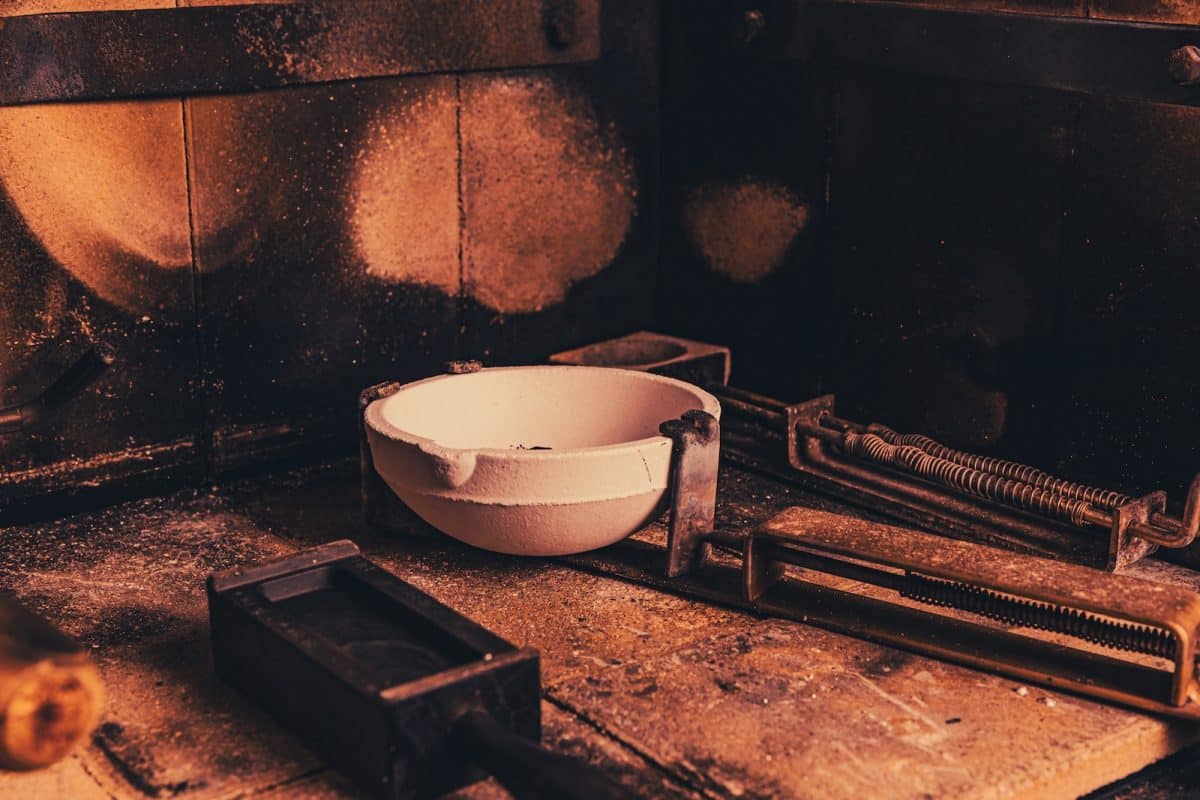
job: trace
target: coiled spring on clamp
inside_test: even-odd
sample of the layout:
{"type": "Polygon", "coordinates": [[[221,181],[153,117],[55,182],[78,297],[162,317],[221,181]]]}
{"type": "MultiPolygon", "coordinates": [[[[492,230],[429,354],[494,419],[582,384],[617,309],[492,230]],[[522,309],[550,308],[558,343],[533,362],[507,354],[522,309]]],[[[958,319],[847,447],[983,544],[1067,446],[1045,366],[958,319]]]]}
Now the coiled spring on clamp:
{"type": "Polygon", "coordinates": [[[1055,476],[1030,466],[998,458],[982,456],[950,448],[926,436],[917,434],[900,434],[886,426],[875,424],[868,427],[868,431],[877,435],[890,444],[914,446],[933,457],[951,462],[972,469],[1024,483],[1051,493],[1083,501],[1092,505],[1110,510],[1135,501],[1132,497],[1114,491],[1072,482],[1055,476]]]}
{"type": "MultiPolygon", "coordinates": [[[[1062,520],[1078,526],[1084,525],[1084,514],[1089,505],[1088,501],[1059,493],[1036,485],[989,472],[946,458],[933,455],[917,444],[893,444],[877,433],[857,433],[849,431],[844,434],[843,447],[847,453],[901,469],[921,477],[972,495],[1062,520]]],[[[898,440],[909,437],[901,437],[893,431],[892,435],[898,440]]],[[[941,446],[931,440],[926,440],[929,445],[941,446]]]]}
{"type": "Polygon", "coordinates": [[[901,595],[933,606],[960,609],[1008,624],[1068,635],[1093,643],[1120,650],[1173,659],[1178,651],[1176,637],[1165,629],[1108,619],[1085,612],[1044,602],[1012,597],[985,588],[909,573],[905,580],[906,586],[901,595]]]}

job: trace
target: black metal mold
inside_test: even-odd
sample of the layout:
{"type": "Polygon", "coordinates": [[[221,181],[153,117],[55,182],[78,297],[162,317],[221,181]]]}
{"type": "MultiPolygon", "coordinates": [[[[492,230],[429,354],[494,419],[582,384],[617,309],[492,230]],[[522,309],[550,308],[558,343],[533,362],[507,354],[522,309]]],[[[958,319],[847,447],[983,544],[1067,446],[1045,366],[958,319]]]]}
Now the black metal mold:
{"type": "MultiPolygon", "coordinates": [[[[563,759],[535,748],[540,736],[539,654],[510,644],[366,560],[352,542],[343,539],[263,565],[214,573],[207,582],[214,660],[217,675],[252,698],[375,797],[386,798],[424,796],[449,791],[482,778],[486,773],[472,763],[490,751],[478,742],[480,728],[524,755],[536,749],[537,758],[559,762],[563,759]]],[[[535,772],[546,766],[526,761],[521,765],[535,772]]]]}

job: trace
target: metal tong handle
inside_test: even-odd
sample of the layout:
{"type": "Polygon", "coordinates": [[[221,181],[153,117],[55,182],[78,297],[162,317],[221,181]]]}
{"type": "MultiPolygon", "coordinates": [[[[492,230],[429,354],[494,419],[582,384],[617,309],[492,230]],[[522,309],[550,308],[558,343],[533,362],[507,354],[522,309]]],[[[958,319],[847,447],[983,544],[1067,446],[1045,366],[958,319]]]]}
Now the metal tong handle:
{"type": "Polygon", "coordinates": [[[491,773],[508,791],[521,800],[631,800],[634,796],[609,778],[606,774],[582,760],[554,753],[504,727],[485,711],[471,710],[462,714],[456,722],[451,735],[456,744],[468,752],[474,762],[491,773]]]}
{"type": "Polygon", "coordinates": [[[38,421],[45,412],[58,407],[77,395],[115,361],[112,352],[102,345],[93,345],[55,381],[38,396],[26,402],[0,408],[0,435],[11,433],[26,429],[38,421]]]}

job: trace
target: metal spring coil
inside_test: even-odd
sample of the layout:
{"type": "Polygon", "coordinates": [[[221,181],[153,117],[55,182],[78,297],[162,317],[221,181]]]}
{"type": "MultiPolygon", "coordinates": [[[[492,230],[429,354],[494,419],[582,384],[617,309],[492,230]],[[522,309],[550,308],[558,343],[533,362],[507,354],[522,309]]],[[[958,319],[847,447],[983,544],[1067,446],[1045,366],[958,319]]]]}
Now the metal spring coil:
{"type": "Polygon", "coordinates": [[[1068,635],[1093,643],[1120,650],[1173,659],[1178,651],[1175,637],[1165,629],[1108,619],[1085,612],[1044,602],[1012,597],[981,587],[909,573],[906,577],[907,587],[901,592],[902,596],[935,606],[960,609],[1008,624],[1068,635]]]}
{"type": "Polygon", "coordinates": [[[1087,502],[1092,505],[1112,510],[1119,506],[1134,502],[1133,498],[1118,492],[1072,482],[1055,476],[1030,466],[998,458],[983,456],[953,449],[939,443],[926,436],[915,434],[900,434],[885,426],[876,424],[869,427],[871,431],[892,445],[912,445],[931,455],[973,469],[1025,483],[1046,491],[1087,502]]]}
{"type": "Polygon", "coordinates": [[[848,431],[842,440],[847,453],[897,467],[921,477],[979,497],[1065,521],[1077,526],[1083,525],[1083,515],[1089,504],[1082,500],[1068,497],[1025,483],[982,471],[933,456],[916,446],[910,445],[892,445],[876,434],[858,434],[848,431]]]}

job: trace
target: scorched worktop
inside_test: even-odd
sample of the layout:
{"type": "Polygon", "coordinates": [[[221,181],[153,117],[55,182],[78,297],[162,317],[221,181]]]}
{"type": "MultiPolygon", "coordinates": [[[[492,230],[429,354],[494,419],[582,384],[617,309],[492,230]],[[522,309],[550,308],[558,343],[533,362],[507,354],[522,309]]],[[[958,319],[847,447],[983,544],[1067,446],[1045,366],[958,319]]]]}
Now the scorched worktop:
{"type": "MultiPolygon", "coordinates": [[[[584,756],[641,795],[696,797],[990,797],[1069,796],[1098,789],[1180,749],[1200,736],[1194,725],[1171,722],[870,644],[799,623],[753,617],[543,561],[496,556],[417,529],[414,538],[382,537],[360,521],[357,470],[340,463],[129,504],[54,522],[0,530],[0,583],[93,650],[108,688],[107,711],[90,744],[48,771],[0,775],[0,795],[7,797],[344,797],[355,790],[212,673],[203,580],[211,570],[268,559],[314,543],[352,537],[374,561],[516,644],[537,647],[543,658],[545,743],[554,750],[584,756]]],[[[756,475],[727,468],[723,471],[718,524],[740,528],[792,503],[835,506],[756,475]]],[[[1185,788],[1197,776],[1186,756],[1102,793],[1104,797],[1160,797],[1185,788]]],[[[1131,571],[1200,585],[1200,575],[1149,560],[1131,571]]],[[[490,781],[461,791],[463,798],[501,797],[505,793],[490,781]]],[[[643,536],[662,536],[656,523],[643,536]]]]}

